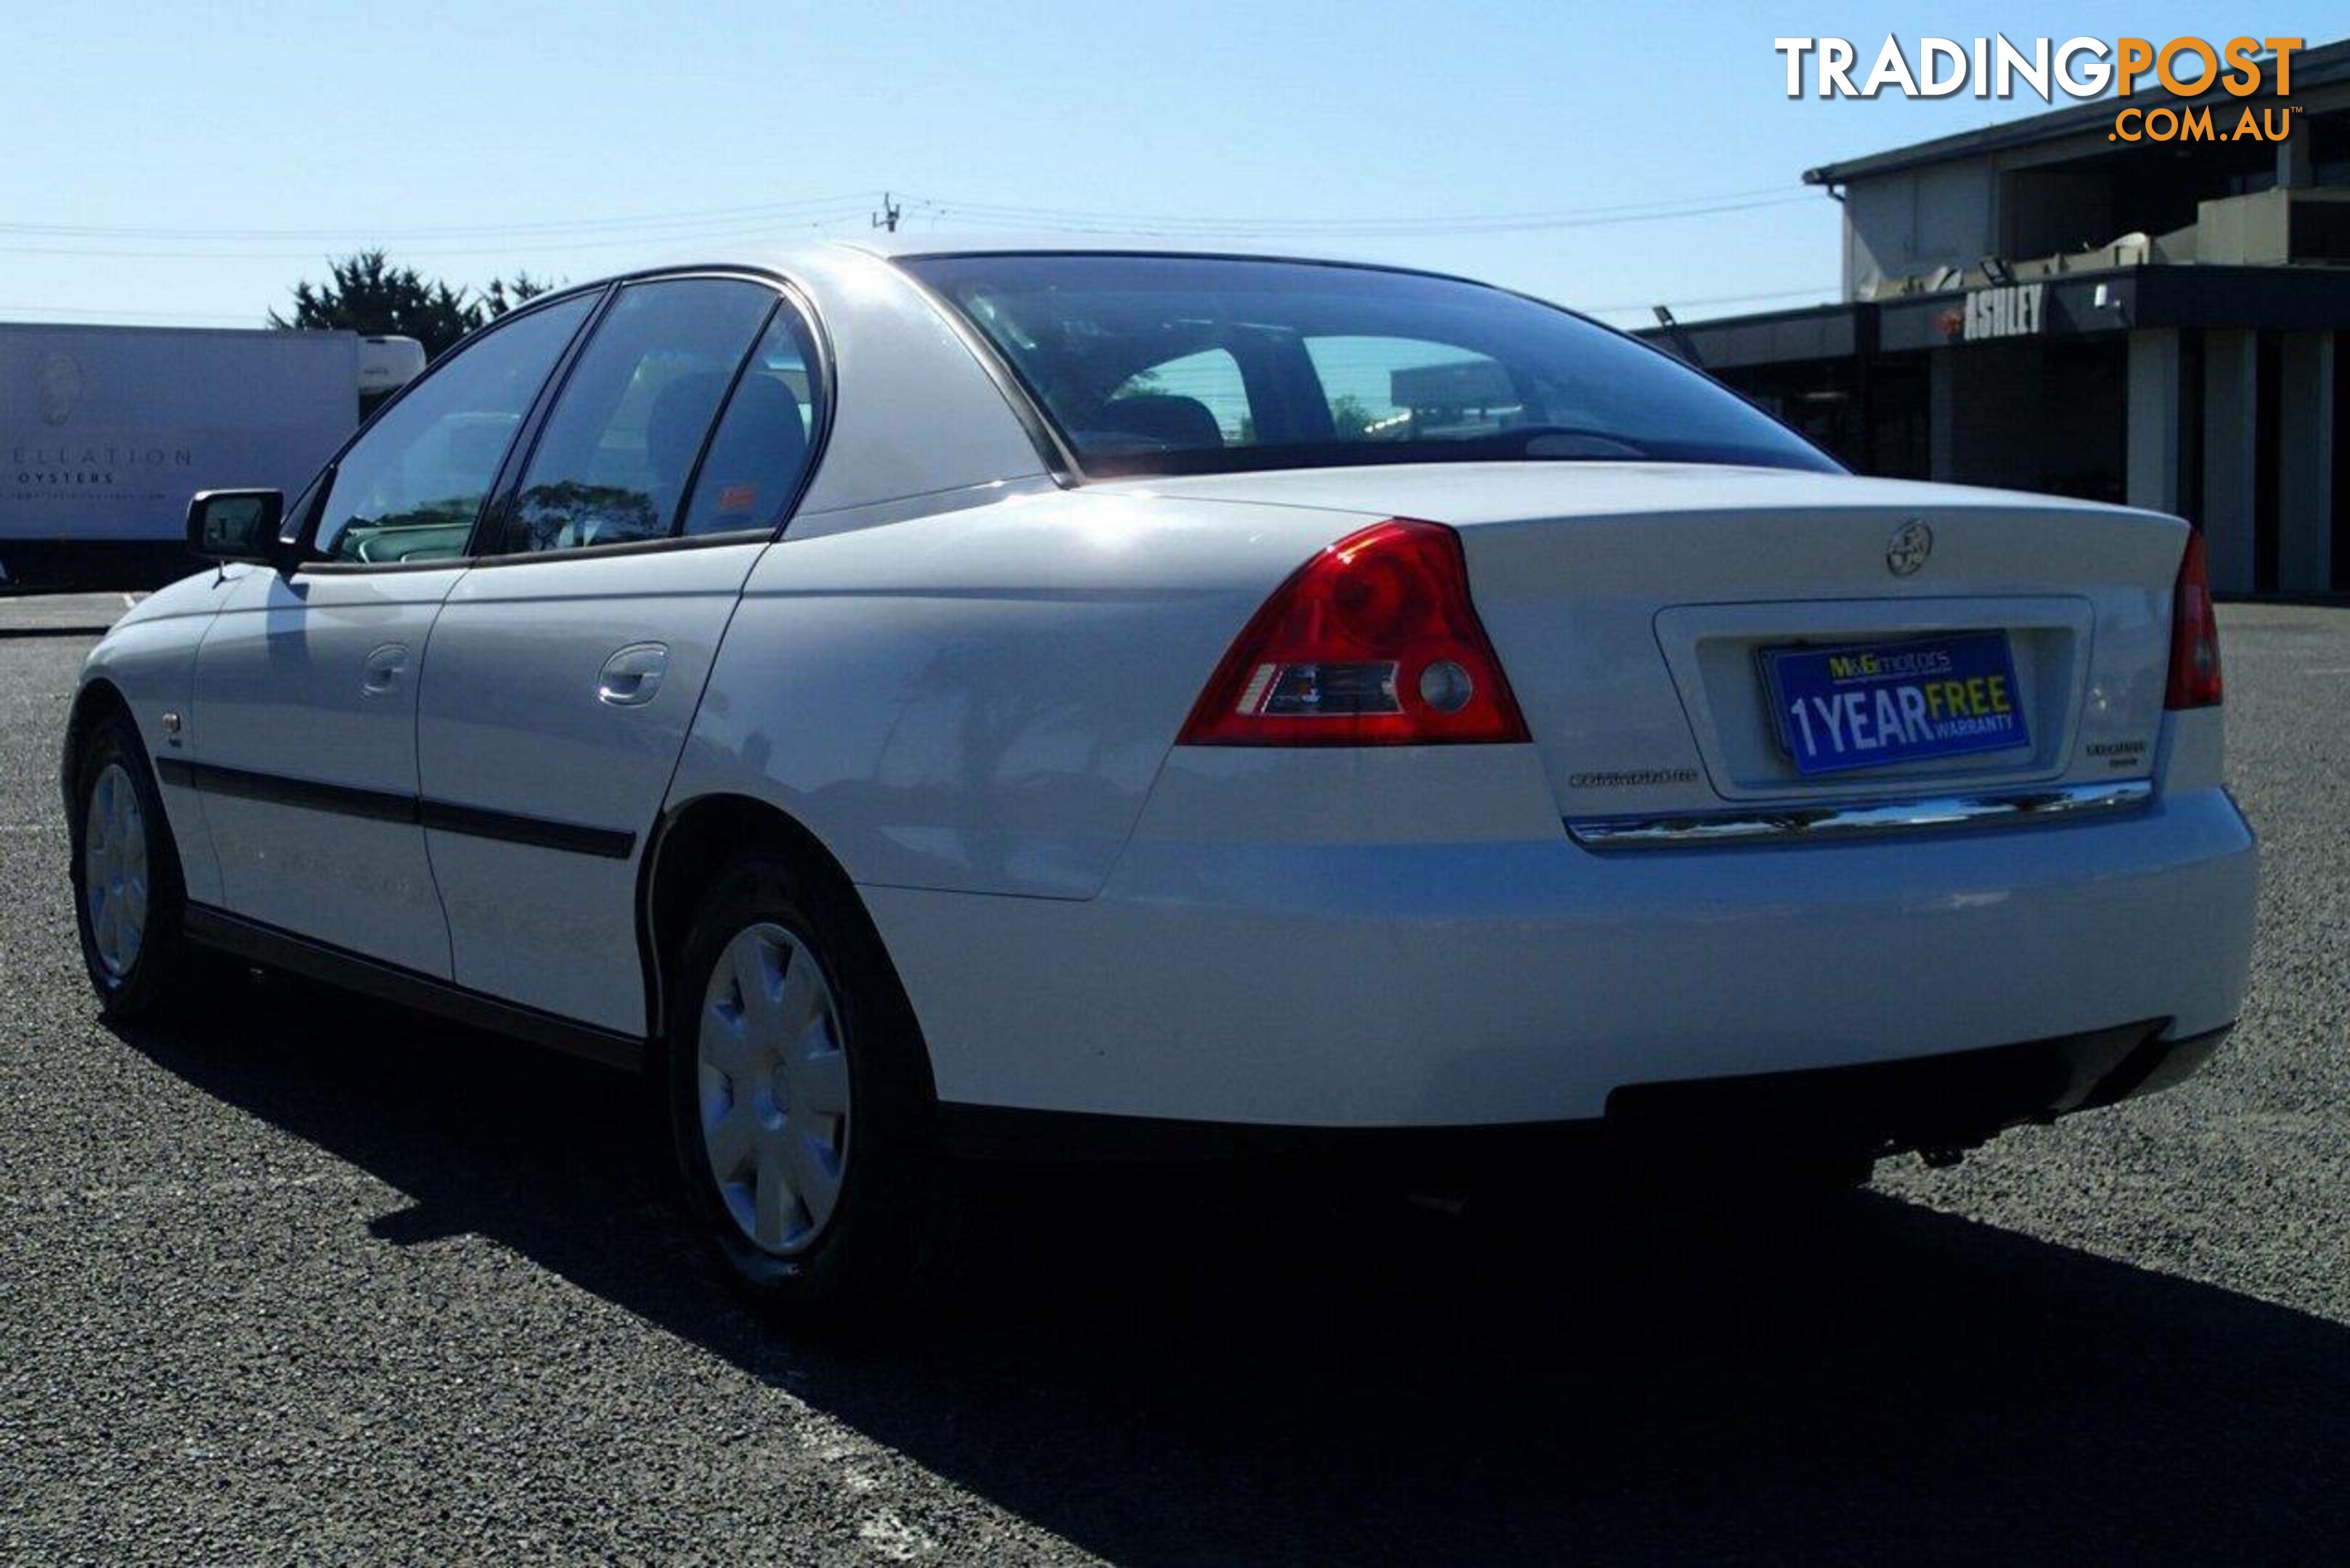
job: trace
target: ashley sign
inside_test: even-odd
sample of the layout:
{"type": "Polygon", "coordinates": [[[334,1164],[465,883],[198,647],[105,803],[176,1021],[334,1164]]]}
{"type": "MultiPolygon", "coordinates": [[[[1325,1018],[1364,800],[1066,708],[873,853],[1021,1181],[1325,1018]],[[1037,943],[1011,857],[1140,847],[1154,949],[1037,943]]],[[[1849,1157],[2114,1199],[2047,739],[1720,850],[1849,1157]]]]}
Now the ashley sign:
{"type": "Polygon", "coordinates": [[[2043,307],[2047,286],[2043,282],[1987,288],[1970,294],[1964,303],[1961,337],[1970,342],[2041,334],[2043,328],[2043,307]]]}

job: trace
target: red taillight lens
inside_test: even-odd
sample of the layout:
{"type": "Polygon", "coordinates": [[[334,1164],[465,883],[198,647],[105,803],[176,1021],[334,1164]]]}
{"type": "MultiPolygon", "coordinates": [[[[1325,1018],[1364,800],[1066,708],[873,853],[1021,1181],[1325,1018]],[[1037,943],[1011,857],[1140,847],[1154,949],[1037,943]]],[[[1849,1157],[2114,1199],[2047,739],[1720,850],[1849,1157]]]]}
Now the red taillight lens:
{"type": "Polygon", "coordinates": [[[2218,705],[2223,700],[2220,655],[2202,534],[2198,529],[2189,535],[2175,586],[2170,658],[2166,709],[2179,710],[2218,705]]]}
{"type": "Polygon", "coordinates": [[[1180,737],[1180,743],[1205,745],[1360,745],[1524,742],[1527,730],[1469,597],[1463,549],[1454,530],[1435,523],[1399,519],[1377,524],[1323,549],[1273,595],[1243,631],[1202,691],[1180,737]]]}

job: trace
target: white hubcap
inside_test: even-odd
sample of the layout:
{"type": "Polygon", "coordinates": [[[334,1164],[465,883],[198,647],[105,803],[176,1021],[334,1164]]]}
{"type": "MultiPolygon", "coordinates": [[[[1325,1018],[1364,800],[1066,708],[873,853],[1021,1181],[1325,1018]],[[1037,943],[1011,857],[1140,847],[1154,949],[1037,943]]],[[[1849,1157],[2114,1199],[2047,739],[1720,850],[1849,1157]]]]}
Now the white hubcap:
{"type": "Polygon", "coordinates": [[[88,794],[84,834],[84,894],[94,949],[108,974],[120,980],[137,961],[142,941],[149,896],[146,834],[135,784],[120,762],[108,763],[96,779],[88,794]]]}
{"type": "Polygon", "coordinates": [[[705,1153],[725,1206],[744,1235],[764,1250],[781,1255],[797,1254],[814,1242],[837,1204],[848,1150],[850,1083],[834,996],[815,953],[782,926],[764,922],[741,930],[720,956],[709,982],[699,1025],[699,1110],[705,1153]]]}

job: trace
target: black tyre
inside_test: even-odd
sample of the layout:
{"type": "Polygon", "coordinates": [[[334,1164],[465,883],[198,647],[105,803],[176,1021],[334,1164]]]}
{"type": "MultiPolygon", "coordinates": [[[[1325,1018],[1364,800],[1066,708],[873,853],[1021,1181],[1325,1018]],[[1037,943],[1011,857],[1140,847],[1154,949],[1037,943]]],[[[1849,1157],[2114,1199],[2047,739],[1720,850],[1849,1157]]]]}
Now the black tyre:
{"type": "Polygon", "coordinates": [[[80,947],[91,982],[107,1017],[125,1021],[194,1016],[217,1002],[224,966],[188,941],[184,929],[185,890],[177,850],[142,742],[130,719],[117,712],[93,724],[78,755],[71,832],[71,876],[80,947]]]}
{"type": "Polygon", "coordinates": [[[675,963],[662,1078],[682,1204],[738,1284],[761,1304],[802,1327],[838,1326],[897,1303],[933,1248],[939,1214],[934,1103],[925,1048],[899,983],[861,908],[776,855],[743,859],[718,880],[696,909],[675,963]]]}

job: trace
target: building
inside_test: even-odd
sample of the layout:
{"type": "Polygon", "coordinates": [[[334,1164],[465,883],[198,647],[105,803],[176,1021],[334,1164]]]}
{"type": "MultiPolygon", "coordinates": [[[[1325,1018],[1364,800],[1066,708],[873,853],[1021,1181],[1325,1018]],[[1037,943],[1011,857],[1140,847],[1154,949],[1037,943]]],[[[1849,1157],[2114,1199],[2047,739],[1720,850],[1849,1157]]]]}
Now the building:
{"type": "Polygon", "coordinates": [[[413,338],[333,331],[251,330],[0,322],[0,588],[156,586],[194,569],[185,547],[185,517],[192,494],[203,488],[274,487],[296,493],[355,427],[363,400],[402,385],[424,367],[423,348],[413,338]]]}
{"type": "Polygon", "coordinates": [[[1842,301],[1836,305],[1659,327],[1647,333],[1771,409],[1861,472],[2070,493],[2185,514],[2206,532],[2215,585],[2231,593],[2350,591],[2350,477],[2334,460],[2350,438],[2350,40],[2295,53],[2289,99],[2275,99],[2272,71],[2256,96],[2176,98],[2148,79],[2129,101],[2146,110],[2207,109],[2223,134],[2247,108],[2287,130],[2282,139],[2118,140],[2116,99],[2085,104],[1808,171],[1803,178],[1843,204],[1842,301]]]}

